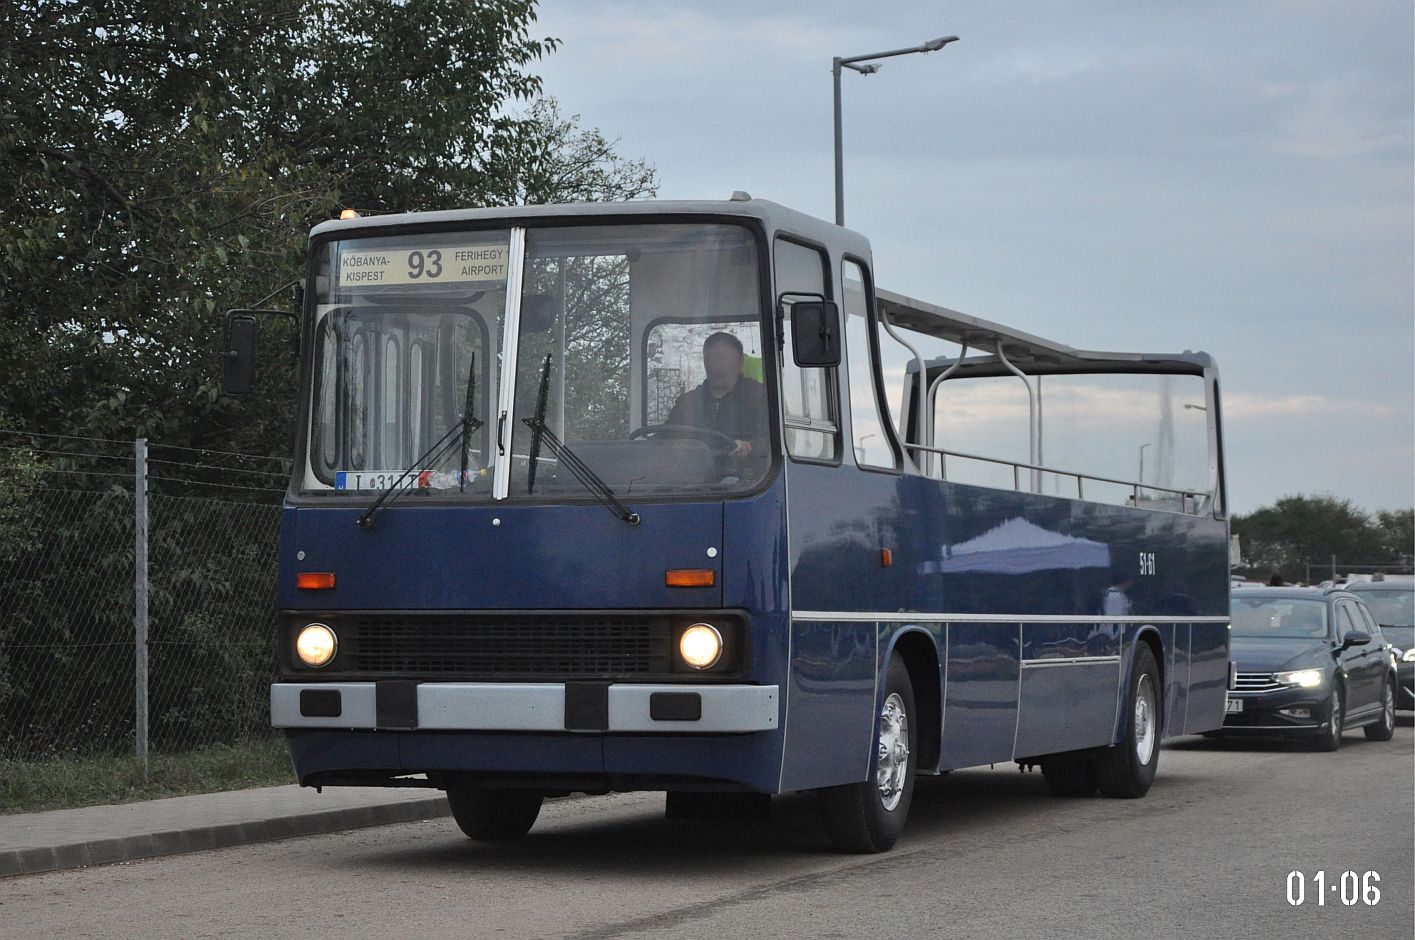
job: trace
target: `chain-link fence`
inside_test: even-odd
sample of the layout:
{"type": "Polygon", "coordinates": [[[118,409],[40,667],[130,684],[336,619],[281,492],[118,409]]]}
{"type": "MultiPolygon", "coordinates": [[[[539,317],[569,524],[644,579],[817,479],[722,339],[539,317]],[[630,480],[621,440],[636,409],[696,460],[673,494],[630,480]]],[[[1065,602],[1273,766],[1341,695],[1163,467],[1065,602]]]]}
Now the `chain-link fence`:
{"type": "Polygon", "coordinates": [[[175,752],[268,736],[268,686],[275,673],[275,577],[280,495],[288,470],[278,461],[245,455],[127,442],[0,432],[0,468],[9,484],[0,488],[0,761],[38,761],[52,758],[132,753],[175,752]]]}

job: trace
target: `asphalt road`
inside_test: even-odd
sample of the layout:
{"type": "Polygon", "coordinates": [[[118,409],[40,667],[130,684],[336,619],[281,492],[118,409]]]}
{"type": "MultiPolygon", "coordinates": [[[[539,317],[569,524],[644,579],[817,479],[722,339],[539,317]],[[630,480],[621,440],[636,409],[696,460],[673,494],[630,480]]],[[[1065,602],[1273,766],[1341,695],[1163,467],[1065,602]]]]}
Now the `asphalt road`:
{"type": "Polygon", "coordinates": [[[832,855],[818,827],[815,801],[801,795],[776,800],[770,824],[665,822],[660,794],[635,794],[551,802],[528,838],[505,846],[478,845],[463,838],[449,819],[0,881],[0,937],[570,937],[1054,937],[1409,938],[1415,934],[1415,809],[1411,719],[1404,715],[1392,743],[1371,743],[1354,731],[1337,754],[1308,753],[1295,747],[1180,738],[1163,750],[1158,781],[1143,801],[1049,797],[1040,776],[1006,768],[970,770],[921,781],[906,834],[892,853],[879,856],[832,855]],[[1346,870],[1379,873],[1379,903],[1346,906],[1330,888],[1346,870]],[[1286,881],[1293,870],[1306,874],[1306,903],[1289,905],[1286,881]],[[1314,875],[1327,872],[1328,895],[1319,906],[1314,875]]]}

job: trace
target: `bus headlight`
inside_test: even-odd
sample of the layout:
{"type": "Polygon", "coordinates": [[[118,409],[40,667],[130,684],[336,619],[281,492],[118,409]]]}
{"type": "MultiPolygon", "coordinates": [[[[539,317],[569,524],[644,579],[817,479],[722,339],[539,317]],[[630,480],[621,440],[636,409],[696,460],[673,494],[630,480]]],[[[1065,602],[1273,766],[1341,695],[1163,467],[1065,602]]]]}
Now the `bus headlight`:
{"type": "Polygon", "coordinates": [[[1318,669],[1306,669],[1294,671],[1274,673],[1273,678],[1277,683],[1305,688],[1314,688],[1320,686],[1323,681],[1322,671],[1318,669]]]}
{"type": "Polygon", "coordinates": [[[687,628],[680,637],[678,645],[679,654],[683,662],[694,669],[707,669],[713,666],[721,659],[723,648],[722,634],[714,626],[704,623],[695,623],[687,628]]]}
{"type": "Polygon", "coordinates": [[[298,657],[305,665],[316,668],[325,666],[332,660],[337,649],[337,639],[333,630],[327,625],[320,623],[311,623],[301,629],[296,640],[295,647],[298,657]]]}

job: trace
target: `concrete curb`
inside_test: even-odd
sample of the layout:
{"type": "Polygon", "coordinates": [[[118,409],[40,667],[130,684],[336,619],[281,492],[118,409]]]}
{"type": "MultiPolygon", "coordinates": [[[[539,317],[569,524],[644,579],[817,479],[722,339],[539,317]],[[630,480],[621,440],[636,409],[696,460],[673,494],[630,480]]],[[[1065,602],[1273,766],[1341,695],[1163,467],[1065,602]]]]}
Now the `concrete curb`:
{"type": "Polygon", "coordinates": [[[52,846],[9,849],[0,846],[0,877],[73,869],[96,865],[266,842],[289,838],[444,817],[451,814],[445,795],[440,794],[422,799],[282,815],[244,821],[73,842],[52,846]]]}

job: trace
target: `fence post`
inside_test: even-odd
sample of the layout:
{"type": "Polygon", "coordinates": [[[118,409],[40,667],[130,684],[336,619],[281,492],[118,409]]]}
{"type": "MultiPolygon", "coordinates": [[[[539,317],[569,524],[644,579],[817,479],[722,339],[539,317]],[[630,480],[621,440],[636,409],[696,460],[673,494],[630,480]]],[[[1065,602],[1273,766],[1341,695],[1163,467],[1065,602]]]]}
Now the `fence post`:
{"type": "Polygon", "coordinates": [[[135,714],[136,750],[144,782],[148,779],[148,526],[147,485],[147,439],[138,437],[135,441],[135,478],[134,482],[135,538],[135,714]]]}

